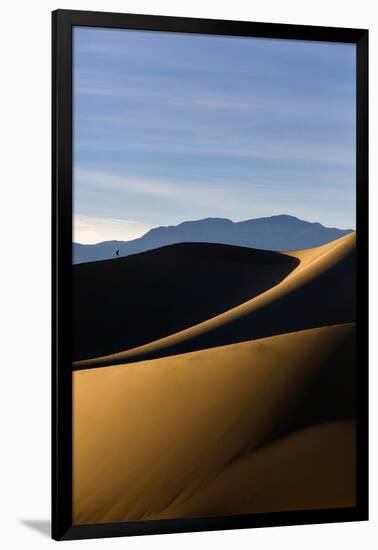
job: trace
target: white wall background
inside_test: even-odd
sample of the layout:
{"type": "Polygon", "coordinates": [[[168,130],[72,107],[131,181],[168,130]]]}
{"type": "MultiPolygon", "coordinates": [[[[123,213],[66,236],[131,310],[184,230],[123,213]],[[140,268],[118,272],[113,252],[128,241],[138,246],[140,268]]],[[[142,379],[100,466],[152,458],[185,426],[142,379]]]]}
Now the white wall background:
{"type": "MultiPolygon", "coordinates": [[[[0,124],[2,136],[0,222],[1,255],[0,284],[1,337],[0,434],[0,544],[4,549],[41,548],[55,544],[45,533],[50,512],[50,203],[50,13],[52,9],[63,8],[275,22],[370,28],[371,72],[371,219],[377,206],[376,178],[377,122],[375,100],[377,96],[377,48],[378,20],[373,1],[318,0],[310,2],[299,0],[265,0],[261,2],[193,0],[169,1],[126,0],[34,1],[12,2],[8,0],[1,8],[1,79],[0,124]]],[[[102,548],[127,546],[139,550],[149,549],[204,548],[209,545],[215,548],[269,548],[312,549],[339,547],[345,550],[359,548],[375,548],[374,538],[378,538],[377,470],[372,470],[371,522],[343,524],[142,537],[130,539],[66,542],[64,547],[102,548]]],[[[377,346],[372,341],[371,368],[371,465],[377,464],[377,346]]],[[[371,252],[376,244],[378,216],[372,221],[371,252]]],[[[376,253],[371,260],[371,280],[378,280],[376,253]]],[[[376,283],[371,289],[371,306],[377,305],[376,283]]],[[[371,341],[377,327],[375,310],[372,320],[371,341]]]]}

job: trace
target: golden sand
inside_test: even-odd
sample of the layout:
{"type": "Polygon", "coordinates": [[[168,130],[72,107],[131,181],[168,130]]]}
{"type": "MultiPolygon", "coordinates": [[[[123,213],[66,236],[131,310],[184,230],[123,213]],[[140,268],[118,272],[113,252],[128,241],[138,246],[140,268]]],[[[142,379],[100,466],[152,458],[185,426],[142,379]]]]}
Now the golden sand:
{"type": "MultiPolygon", "coordinates": [[[[335,360],[335,375],[343,382],[344,359],[349,357],[354,338],[354,324],[346,324],[307,330],[137,363],[88,369],[73,372],[73,411],[74,449],[73,518],[75,523],[88,523],[191,516],[350,506],[355,502],[354,428],[352,422],[335,419],[294,431],[290,429],[292,413],[298,403],[307,401],[314,383],[335,360]]],[[[335,247],[323,247],[323,253],[310,259],[311,253],[302,262],[318,271],[344,253],[351,237],[335,247]]],[[[280,290],[286,291],[311,274],[302,266],[280,290]]],[[[315,407],[322,408],[325,389],[320,386],[311,398],[315,407]]]]}

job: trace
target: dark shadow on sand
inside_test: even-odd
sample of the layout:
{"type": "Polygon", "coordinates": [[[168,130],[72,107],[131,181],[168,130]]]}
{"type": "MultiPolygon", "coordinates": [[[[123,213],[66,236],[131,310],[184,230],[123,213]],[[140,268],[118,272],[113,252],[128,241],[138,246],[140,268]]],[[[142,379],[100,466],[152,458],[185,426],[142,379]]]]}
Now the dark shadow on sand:
{"type": "Polygon", "coordinates": [[[73,266],[73,320],[74,360],[88,359],[121,351],[142,345],[192,326],[247,301],[282,281],[300,263],[297,259],[280,253],[226,245],[203,243],[182,243],[119,259],[77,265],[73,266]]]}

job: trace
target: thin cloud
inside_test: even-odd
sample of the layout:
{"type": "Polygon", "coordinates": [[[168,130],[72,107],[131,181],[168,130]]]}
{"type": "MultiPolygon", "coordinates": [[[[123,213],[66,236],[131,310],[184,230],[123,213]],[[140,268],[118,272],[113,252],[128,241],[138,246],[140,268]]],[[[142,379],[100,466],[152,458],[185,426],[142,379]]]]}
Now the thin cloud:
{"type": "Polygon", "coordinates": [[[94,217],[95,216],[75,215],[73,222],[73,232],[74,242],[85,244],[92,244],[109,240],[121,240],[126,241],[134,239],[141,236],[148,231],[152,227],[147,224],[132,220],[94,217]]]}
{"type": "Polygon", "coordinates": [[[221,93],[215,88],[207,84],[198,85],[192,82],[184,85],[177,77],[165,76],[166,77],[132,75],[122,76],[115,74],[98,71],[77,72],[75,92],[78,96],[83,96],[107,99],[137,99],[139,104],[150,102],[164,106],[183,106],[186,112],[199,110],[204,111],[212,110],[225,113],[246,114],[250,117],[278,117],[277,121],[286,119],[307,121],[322,120],[329,120],[350,123],[354,122],[355,112],[351,107],[353,98],[345,99],[314,96],[306,97],[299,95],[294,98],[289,96],[285,97],[266,94],[256,94],[252,89],[248,95],[236,92],[231,89],[226,93],[221,93]]]}
{"type": "Polygon", "coordinates": [[[143,138],[136,136],[132,141],[126,140],[113,142],[81,138],[76,139],[79,147],[95,152],[107,152],[111,151],[120,153],[133,151],[156,152],[171,154],[179,154],[205,156],[215,156],[270,160],[275,161],[290,161],[320,163],[354,169],[355,163],[355,151],[337,144],[307,143],[299,139],[287,139],[249,138],[241,139],[238,135],[224,137],[203,135],[199,134],[191,139],[189,135],[177,137],[175,142],[159,137],[154,138],[150,136],[143,138]]]}
{"type": "Polygon", "coordinates": [[[88,72],[78,75],[79,83],[75,89],[78,96],[89,96],[104,102],[105,112],[100,103],[94,111],[86,112],[79,100],[76,111],[76,129],[87,128],[87,132],[77,134],[77,146],[88,151],[137,151],[188,154],[257,159],[286,160],[319,162],[353,168],[355,161],[354,125],[355,113],[353,101],[312,97],[278,97],[251,93],[247,95],[230,91],[226,94],[193,85],[186,87],[177,84],[177,79],[170,77],[129,76],[112,78],[104,73],[88,72]],[[113,105],[113,112],[109,112],[108,105],[113,105]],[[338,139],[333,138],[333,131],[338,135],[338,139]]]}
{"type": "Polygon", "coordinates": [[[207,204],[211,206],[215,204],[219,204],[226,207],[240,207],[242,203],[242,199],[238,199],[230,186],[207,185],[202,182],[188,182],[182,181],[173,183],[156,179],[134,178],[108,172],[78,168],[74,171],[74,186],[83,189],[101,189],[122,191],[162,198],[168,201],[172,201],[184,203],[189,202],[202,205],[207,204]]]}
{"type": "Polygon", "coordinates": [[[155,225],[209,216],[227,217],[237,220],[281,213],[288,213],[334,226],[351,226],[355,218],[355,47],[351,45],[218,37],[101,30],[76,29],[74,52],[74,108],[75,212],[106,218],[136,218],[155,225]]]}
{"type": "Polygon", "coordinates": [[[81,242],[95,242],[114,239],[129,240],[122,237],[121,231],[133,238],[139,235],[139,226],[144,229],[159,225],[173,224],[192,219],[198,219],[211,216],[216,217],[225,217],[236,221],[280,214],[290,214],[309,221],[316,221],[331,227],[350,228],[355,226],[355,219],[349,215],[349,204],[353,204],[353,193],[343,193],[341,202],[345,205],[344,211],[335,213],[334,202],[340,202],[340,192],[330,187],[321,192],[318,186],[310,183],[302,188],[274,185],[268,182],[264,184],[248,184],[242,187],[239,182],[227,181],[214,185],[196,182],[182,181],[172,182],[154,179],[127,177],[106,171],[77,168],[74,175],[74,185],[80,188],[81,192],[85,192],[87,200],[91,200],[92,193],[104,190],[107,194],[117,191],[117,205],[122,211],[122,203],[128,206],[133,195],[145,197],[149,204],[154,204],[154,199],[163,200],[164,208],[155,214],[155,222],[141,218],[139,222],[107,218],[107,223],[101,226],[98,220],[93,226],[93,219],[99,220],[104,218],[97,217],[81,216],[79,210],[75,210],[77,218],[81,220],[81,234],[87,233],[86,240],[81,242]],[[170,214],[170,204],[174,205],[174,215],[170,214]]]}

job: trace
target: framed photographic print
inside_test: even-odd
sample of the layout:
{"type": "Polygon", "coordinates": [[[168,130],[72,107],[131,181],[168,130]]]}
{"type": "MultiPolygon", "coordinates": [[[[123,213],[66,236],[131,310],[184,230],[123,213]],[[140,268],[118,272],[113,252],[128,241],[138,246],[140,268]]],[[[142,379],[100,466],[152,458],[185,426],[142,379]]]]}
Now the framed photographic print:
{"type": "Polygon", "coordinates": [[[58,10],[53,13],[53,432],[52,535],[57,540],[190,531],[364,520],[368,519],[368,34],[367,30],[58,10]]]}

